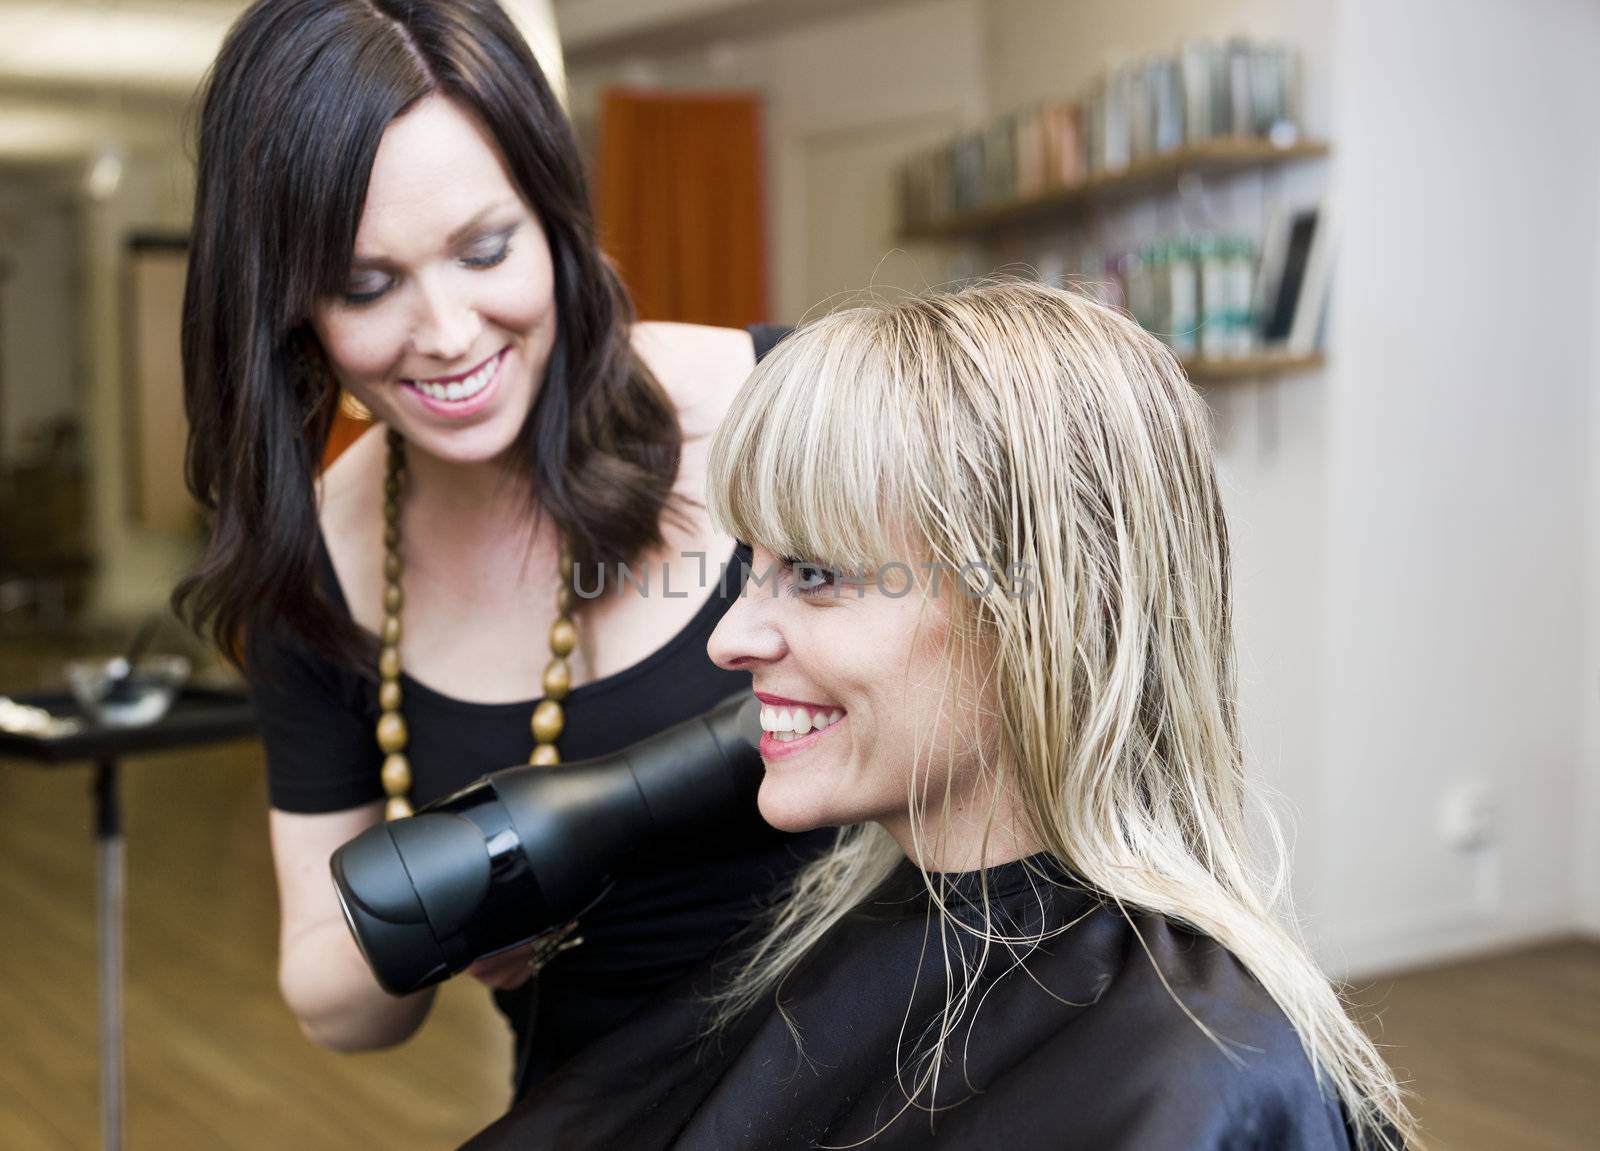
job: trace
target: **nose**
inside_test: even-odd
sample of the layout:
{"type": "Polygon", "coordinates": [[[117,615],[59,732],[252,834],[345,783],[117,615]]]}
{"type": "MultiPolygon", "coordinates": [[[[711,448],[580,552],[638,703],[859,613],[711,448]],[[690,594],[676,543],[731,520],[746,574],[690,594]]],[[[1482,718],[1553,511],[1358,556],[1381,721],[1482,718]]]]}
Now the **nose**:
{"type": "Polygon", "coordinates": [[[787,652],[785,639],[775,617],[776,603],[769,602],[769,598],[745,591],[732,604],[714,630],[708,642],[707,651],[713,662],[725,670],[754,671],[783,659],[787,652]]]}
{"type": "Polygon", "coordinates": [[[465,357],[477,343],[482,327],[482,321],[472,301],[452,292],[448,285],[423,277],[418,277],[418,302],[412,334],[412,345],[418,355],[446,363],[453,363],[465,357]]]}

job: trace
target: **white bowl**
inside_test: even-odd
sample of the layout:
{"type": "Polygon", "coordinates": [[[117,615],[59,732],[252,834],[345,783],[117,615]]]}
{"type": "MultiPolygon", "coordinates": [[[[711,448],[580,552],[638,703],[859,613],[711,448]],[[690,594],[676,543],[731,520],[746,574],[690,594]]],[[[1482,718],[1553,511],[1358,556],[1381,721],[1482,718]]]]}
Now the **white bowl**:
{"type": "Polygon", "coordinates": [[[186,657],[175,655],[151,655],[140,658],[130,670],[124,657],[73,660],[66,667],[67,679],[79,707],[97,724],[114,727],[132,727],[154,723],[166,714],[189,676],[190,664],[186,657]]]}

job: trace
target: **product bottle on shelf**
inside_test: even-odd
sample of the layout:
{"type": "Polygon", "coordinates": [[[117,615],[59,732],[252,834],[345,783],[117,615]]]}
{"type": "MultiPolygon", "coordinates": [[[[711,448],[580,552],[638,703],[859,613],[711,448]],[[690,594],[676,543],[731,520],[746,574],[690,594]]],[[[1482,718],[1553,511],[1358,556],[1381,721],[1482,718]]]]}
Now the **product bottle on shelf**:
{"type": "Polygon", "coordinates": [[[1199,355],[1205,359],[1220,358],[1227,355],[1231,344],[1230,299],[1227,262],[1222,256],[1222,246],[1215,236],[1205,235],[1198,238],[1195,248],[1200,280],[1200,308],[1199,355]]]}
{"type": "Polygon", "coordinates": [[[1150,279],[1149,265],[1139,251],[1128,251],[1122,258],[1122,280],[1128,299],[1128,309],[1140,327],[1154,331],[1155,313],[1155,286],[1150,279]]]}
{"type": "Polygon", "coordinates": [[[1193,244],[1185,239],[1169,243],[1167,264],[1168,294],[1168,342],[1175,354],[1183,359],[1195,356],[1199,321],[1199,298],[1198,281],[1193,244]]]}
{"type": "Polygon", "coordinates": [[[1169,340],[1171,311],[1169,274],[1170,266],[1169,245],[1163,241],[1156,241],[1147,248],[1147,266],[1149,270],[1151,283],[1151,315],[1147,327],[1165,342],[1169,340]]]}
{"type": "Polygon", "coordinates": [[[1255,349],[1255,330],[1253,310],[1253,293],[1255,269],[1254,253],[1249,242],[1241,237],[1228,242],[1227,276],[1231,330],[1230,350],[1233,355],[1241,357],[1250,355],[1255,349]]]}

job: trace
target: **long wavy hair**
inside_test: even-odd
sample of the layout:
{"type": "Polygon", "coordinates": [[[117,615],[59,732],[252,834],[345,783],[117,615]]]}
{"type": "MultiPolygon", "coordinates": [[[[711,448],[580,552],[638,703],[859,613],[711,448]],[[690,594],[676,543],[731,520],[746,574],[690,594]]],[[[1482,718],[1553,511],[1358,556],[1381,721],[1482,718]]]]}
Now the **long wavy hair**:
{"type": "MultiPolygon", "coordinates": [[[[1069,291],[1006,281],[849,309],[819,319],[781,343],[739,393],[711,448],[707,501],[716,520],[744,541],[844,571],[874,573],[920,542],[927,560],[970,572],[967,593],[942,597],[950,613],[949,707],[954,723],[986,723],[996,738],[978,777],[991,783],[988,836],[1000,811],[1015,810],[1023,832],[1125,913],[1140,908],[1190,925],[1224,945],[1265,988],[1294,1026],[1320,1081],[1338,1095],[1363,1146],[1418,1136],[1398,1083],[1307,952],[1283,907],[1286,853],[1269,811],[1259,812],[1275,850],[1267,868],[1254,865],[1245,824],[1256,799],[1245,775],[1237,722],[1227,534],[1205,407],[1169,351],[1125,316],[1069,291]],[[1019,572],[1032,586],[1003,589],[987,574],[1019,572]],[[987,685],[976,697],[960,683],[987,685]]],[[[897,843],[874,824],[843,830],[833,850],[802,871],[715,1002],[711,1031],[763,1001],[778,1001],[784,977],[816,942],[905,858],[897,843]]],[[[950,995],[918,1058],[917,1091],[937,1082],[943,1047],[970,1003],[977,964],[959,940],[1016,945],[1017,939],[950,913],[928,869],[922,869],[940,921],[950,995]]],[[[926,858],[927,815],[940,800],[922,763],[907,791],[916,850],[926,858]]]]}
{"type": "Polygon", "coordinates": [[[581,566],[629,560],[659,540],[679,462],[682,436],[669,399],[629,346],[632,304],[597,244],[581,159],[566,117],[528,46],[495,0],[257,0],[233,25],[197,101],[197,197],[183,312],[182,354],[188,433],[186,482],[212,519],[208,547],[174,594],[174,607],[232,655],[242,632],[264,619],[281,620],[324,653],[357,665],[371,660],[374,645],[317,589],[315,479],[339,394],[309,323],[314,307],[345,283],[375,153],[386,126],[428,94],[443,93],[479,118],[495,139],[512,180],[543,226],[553,260],[557,331],[543,386],[507,463],[529,483],[533,505],[563,529],[581,566]]]}

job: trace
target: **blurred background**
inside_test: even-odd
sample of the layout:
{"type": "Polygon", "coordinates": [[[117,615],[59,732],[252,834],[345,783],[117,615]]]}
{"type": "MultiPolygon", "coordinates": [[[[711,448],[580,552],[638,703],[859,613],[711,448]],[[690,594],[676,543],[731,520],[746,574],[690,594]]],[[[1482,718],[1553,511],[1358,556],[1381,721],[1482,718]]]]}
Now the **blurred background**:
{"type": "MultiPolygon", "coordinates": [[[[520,0],[508,4],[563,89],[592,168],[600,226],[644,317],[718,323],[795,322],[870,290],[892,293],[1003,271],[1083,284],[1171,342],[1213,410],[1234,536],[1243,711],[1252,769],[1273,786],[1292,829],[1293,890],[1311,941],[1413,1088],[1434,1147],[1600,1148],[1600,269],[1600,2],[1584,0],[520,0]]],[[[201,520],[183,488],[178,322],[191,191],[186,110],[238,2],[0,2],[0,695],[51,689],[71,655],[119,649],[165,598],[197,547],[201,520]]],[[[502,1026],[477,986],[449,986],[421,1036],[395,1053],[335,1056],[302,1040],[275,987],[276,920],[259,746],[248,739],[126,760],[126,1143],[138,1147],[449,1147],[503,1109],[510,1058],[502,1026]]],[[[0,760],[0,1147],[83,1148],[100,1142],[95,857],[89,765],[0,760]]],[[[173,624],[156,641],[206,669],[214,662],[173,624]]]]}

